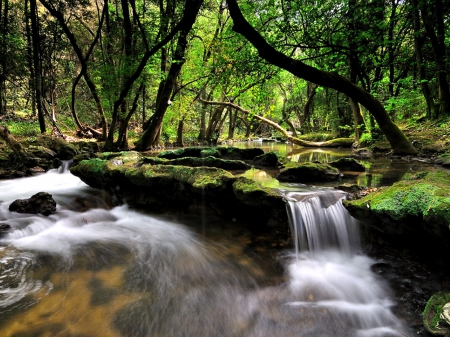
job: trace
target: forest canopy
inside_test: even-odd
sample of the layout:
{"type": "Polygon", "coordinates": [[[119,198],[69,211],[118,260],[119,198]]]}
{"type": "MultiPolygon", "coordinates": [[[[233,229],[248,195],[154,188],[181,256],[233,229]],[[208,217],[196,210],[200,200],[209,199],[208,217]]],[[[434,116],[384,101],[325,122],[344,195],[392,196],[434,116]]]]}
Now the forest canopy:
{"type": "Polygon", "coordinates": [[[442,0],[330,0],[322,1],[300,0],[221,1],[207,0],[70,0],[0,0],[0,117],[2,121],[15,120],[31,135],[44,132],[69,133],[105,140],[105,150],[134,148],[141,150],[170,143],[182,146],[186,142],[204,144],[229,139],[277,136],[277,126],[296,137],[306,133],[337,137],[353,137],[361,143],[384,135],[396,152],[413,154],[415,150],[397,126],[398,124],[449,117],[450,101],[448,68],[450,48],[449,25],[450,6],[442,0]]]}

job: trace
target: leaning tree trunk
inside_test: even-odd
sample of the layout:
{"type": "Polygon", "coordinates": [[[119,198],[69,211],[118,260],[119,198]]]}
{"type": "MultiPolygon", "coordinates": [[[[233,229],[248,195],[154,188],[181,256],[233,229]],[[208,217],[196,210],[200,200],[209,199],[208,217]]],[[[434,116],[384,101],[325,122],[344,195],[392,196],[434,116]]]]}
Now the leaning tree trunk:
{"type": "Polygon", "coordinates": [[[336,73],[323,71],[308,65],[300,61],[287,56],[273,48],[246,20],[242,14],[236,0],[227,0],[230,13],[234,23],[233,30],[243,35],[259,52],[259,56],[270,63],[288,71],[298,77],[322,86],[326,86],[332,88],[345,94],[349,97],[362,104],[375,118],[380,128],[383,132],[390,144],[395,154],[417,154],[417,151],[401,130],[393,123],[385,109],[381,103],[367,91],[357,86],[344,77],[336,73]]]}
{"type": "Polygon", "coordinates": [[[185,23],[180,31],[173,60],[162,91],[157,103],[156,111],[152,117],[152,120],[147,130],[146,129],[140,139],[135,143],[136,150],[143,150],[157,144],[161,130],[164,116],[170,103],[170,99],[178,76],[185,61],[185,54],[188,44],[188,35],[192,28],[203,1],[198,0],[191,4],[192,1],[186,1],[186,6],[183,19],[185,23]]]}

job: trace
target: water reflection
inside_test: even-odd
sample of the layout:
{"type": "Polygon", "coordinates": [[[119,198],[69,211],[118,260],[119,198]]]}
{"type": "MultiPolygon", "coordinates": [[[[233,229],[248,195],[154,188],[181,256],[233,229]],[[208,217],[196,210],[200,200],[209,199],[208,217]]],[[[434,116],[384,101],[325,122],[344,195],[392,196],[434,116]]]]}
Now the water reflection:
{"type": "MultiPolygon", "coordinates": [[[[372,187],[389,186],[396,182],[423,171],[430,171],[439,169],[430,164],[413,160],[393,159],[385,155],[380,154],[367,158],[355,158],[366,167],[366,172],[343,171],[344,177],[338,182],[330,182],[320,183],[324,186],[334,186],[344,183],[357,184],[361,186],[372,187]]],[[[252,141],[254,142],[248,142],[236,143],[232,146],[244,148],[251,147],[257,147],[262,148],[265,152],[274,151],[294,162],[302,163],[311,162],[328,163],[343,158],[355,157],[351,149],[331,148],[306,148],[291,144],[287,144],[279,142],[268,143],[252,141]]],[[[281,184],[274,179],[278,172],[275,170],[261,170],[251,169],[243,174],[245,177],[254,179],[262,183],[263,186],[272,187],[288,188],[290,185],[281,184]]]]}

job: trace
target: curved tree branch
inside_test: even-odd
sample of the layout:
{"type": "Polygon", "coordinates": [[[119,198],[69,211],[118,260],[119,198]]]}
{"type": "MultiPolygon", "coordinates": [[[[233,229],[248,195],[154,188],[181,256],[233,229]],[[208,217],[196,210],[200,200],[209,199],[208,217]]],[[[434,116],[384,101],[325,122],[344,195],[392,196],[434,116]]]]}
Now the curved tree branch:
{"type": "Polygon", "coordinates": [[[229,10],[234,23],[233,30],[242,35],[258,50],[259,56],[268,62],[276,66],[286,70],[298,77],[322,86],[332,88],[347,95],[347,96],[360,103],[369,110],[376,120],[380,128],[383,132],[390,143],[394,153],[401,154],[417,154],[417,151],[403,133],[392,121],[381,103],[368,92],[352,83],[352,82],[335,72],[330,72],[322,71],[290,57],[278,51],[267,42],[245,19],[238,5],[236,0],[227,0],[229,10]]]}
{"type": "Polygon", "coordinates": [[[198,100],[205,104],[224,106],[231,107],[237,110],[242,112],[246,115],[249,115],[267,124],[282,133],[285,138],[290,142],[294,144],[306,147],[336,147],[343,146],[343,143],[349,147],[352,145],[353,141],[351,140],[347,140],[340,142],[327,141],[323,142],[312,142],[303,140],[292,136],[288,131],[283,128],[278,124],[268,119],[261,116],[255,114],[250,111],[243,108],[233,103],[229,102],[207,101],[200,98],[198,100]]]}

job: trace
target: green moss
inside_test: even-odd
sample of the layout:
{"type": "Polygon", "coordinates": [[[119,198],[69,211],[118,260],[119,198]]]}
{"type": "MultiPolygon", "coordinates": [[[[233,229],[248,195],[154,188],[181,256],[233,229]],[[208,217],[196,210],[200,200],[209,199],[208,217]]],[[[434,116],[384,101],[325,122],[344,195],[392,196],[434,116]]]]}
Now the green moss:
{"type": "Polygon", "coordinates": [[[433,334],[442,334],[449,330],[445,328],[442,323],[444,323],[440,317],[442,308],[445,304],[450,302],[450,293],[446,292],[440,292],[435,294],[431,297],[427,303],[423,313],[423,322],[426,329],[433,334]]]}
{"type": "Polygon", "coordinates": [[[338,169],[326,164],[317,163],[308,163],[288,163],[286,168],[281,171],[276,178],[280,181],[305,183],[336,180],[340,178],[340,172],[338,169]]]}
{"type": "Polygon", "coordinates": [[[450,221],[450,175],[446,172],[430,172],[427,174],[417,174],[409,179],[402,181],[396,183],[392,186],[384,188],[361,199],[344,203],[352,215],[363,220],[371,218],[376,218],[385,222],[392,220],[407,226],[413,223],[422,225],[428,231],[438,235],[445,234],[449,227],[450,221]]]}
{"type": "Polygon", "coordinates": [[[202,158],[205,157],[213,157],[220,158],[221,156],[220,152],[217,149],[213,148],[208,148],[200,151],[200,155],[202,158]]]}
{"type": "Polygon", "coordinates": [[[246,178],[240,176],[233,184],[233,189],[235,196],[236,194],[237,199],[248,205],[256,206],[281,204],[284,203],[282,196],[276,190],[269,188],[264,187],[256,181],[246,178]]]}

